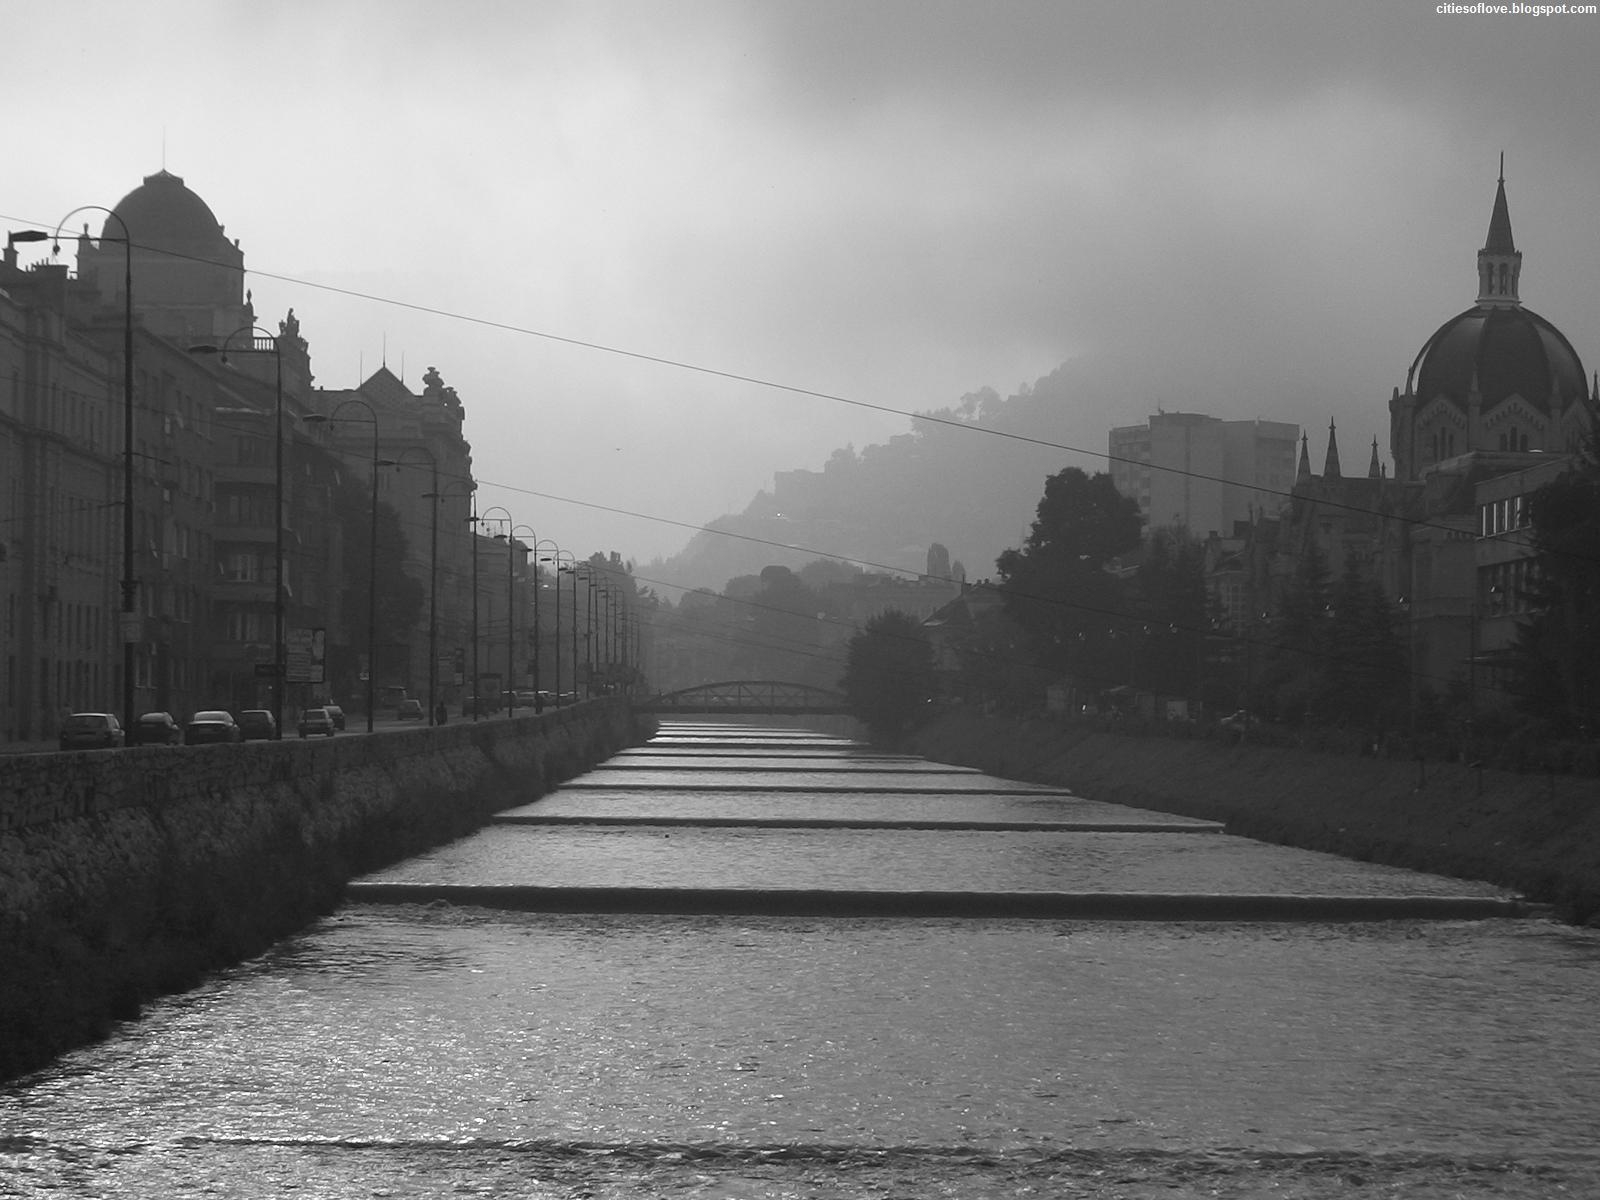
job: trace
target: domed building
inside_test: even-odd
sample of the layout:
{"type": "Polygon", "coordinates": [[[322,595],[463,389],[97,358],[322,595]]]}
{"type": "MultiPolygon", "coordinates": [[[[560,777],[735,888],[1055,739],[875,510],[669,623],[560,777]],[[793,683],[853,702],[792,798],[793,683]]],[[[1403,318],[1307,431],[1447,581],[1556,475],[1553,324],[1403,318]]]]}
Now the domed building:
{"type": "Polygon", "coordinates": [[[1522,255],[1515,247],[1502,172],[1498,185],[1486,242],[1477,254],[1479,289],[1477,304],[1447,321],[1427,339],[1411,365],[1403,394],[1397,388],[1390,402],[1392,456],[1397,480],[1418,480],[1436,463],[1473,451],[1538,451],[1573,454],[1587,431],[1589,390],[1583,365],[1568,339],[1549,321],[1523,306],[1518,292],[1522,255]]]}
{"type": "Polygon", "coordinates": [[[135,306],[146,328],[180,345],[219,342],[233,332],[254,323],[255,317],[244,288],[243,254],[236,240],[230,242],[209,206],[176,175],[163,170],[143,178],[142,184],[121,199],[106,219],[96,244],[85,231],[79,242],[79,275],[109,300],[121,306],[127,264],[127,242],[131,242],[135,306]]]}
{"type": "Polygon", "coordinates": [[[1485,244],[1477,253],[1478,295],[1475,305],[1445,322],[1424,341],[1407,374],[1404,392],[1396,387],[1389,402],[1392,477],[1384,473],[1375,444],[1366,477],[1342,476],[1332,427],[1324,473],[1313,476],[1305,447],[1283,528],[1275,533],[1273,573],[1281,582],[1314,542],[1336,575],[1350,561],[1377,580],[1407,618],[1407,652],[1413,704],[1424,691],[1441,695],[1462,686],[1471,714],[1514,702],[1509,664],[1519,624],[1532,600],[1527,497],[1571,468],[1600,408],[1576,350],[1560,329],[1522,304],[1519,291],[1522,256],[1513,239],[1502,165],[1485,244]]]}

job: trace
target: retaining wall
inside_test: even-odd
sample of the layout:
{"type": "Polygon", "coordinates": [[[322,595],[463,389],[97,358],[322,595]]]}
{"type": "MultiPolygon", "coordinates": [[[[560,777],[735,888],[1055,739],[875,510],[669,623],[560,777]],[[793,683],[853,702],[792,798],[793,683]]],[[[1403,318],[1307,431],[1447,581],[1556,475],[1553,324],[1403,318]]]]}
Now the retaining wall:
{"type": "Polygon", "coordinates": [[[1491,883],[1517,890],[1533,901],[1554,905],[1568,921],[1600,923],[1600,786],[1590,777],[1483,770],[1468,765],[1336,755],[1298,748],[1227,743],[1212,737],[1127,733],[1047,719],[1006,718],[957,709],[938,718],[910,738],[910,749],[939,761],[973,766],[1001,776],[1064,786],[1085,797],[1224,822],[1228,832],[1281,844],[1491,883]]]}
{"type": "Polygon", "coordinates": [[[0,758],[0,1079],[42,1064],[65,1048],[103,1035],[112,1021],[136,1015],[143,1000],[192,985],[207,971],[245,959],[335,907],[347,880],[476,829],[495,811],[531,800],[644,736],[624,700],[609,698],[524,718],[389,731],[357,737],[0,758]]]}

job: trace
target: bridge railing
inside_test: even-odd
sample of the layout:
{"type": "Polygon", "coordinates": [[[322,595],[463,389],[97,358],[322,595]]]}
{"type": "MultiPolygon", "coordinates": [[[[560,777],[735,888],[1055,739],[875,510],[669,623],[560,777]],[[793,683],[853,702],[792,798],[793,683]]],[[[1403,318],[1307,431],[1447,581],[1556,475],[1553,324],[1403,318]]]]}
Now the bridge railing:
{"type": "Polygon", "coordinates": [[[753,713],[842,713],[848,711],[843,694],[807,684],[779,681],[732,680],[703,684],[646,698],[640,706],[650,711],[753,713]]]}

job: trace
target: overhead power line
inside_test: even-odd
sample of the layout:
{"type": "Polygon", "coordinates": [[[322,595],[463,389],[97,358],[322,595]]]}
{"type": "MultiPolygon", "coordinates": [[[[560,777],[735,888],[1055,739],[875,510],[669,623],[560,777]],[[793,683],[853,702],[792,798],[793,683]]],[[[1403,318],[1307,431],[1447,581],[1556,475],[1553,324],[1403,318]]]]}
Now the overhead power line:
{"type": "MultiPolygon", "coordinates": [[[[1272,488],[1178,467],[1151,463],[1059,442],[926,413],[921,413],[762,377],[502,321],[265,270],[250,269],[245,272],[279,282],[505,332],[791,394],[813,398],[1019,443],[1138,467],[1194,480],[1238,487],[1287,500],[1295,499],[1293,491],[1272,488]]],[[[1452,525],[1318,496],[1314,502],[1324,508],[1383,518],[1405,525],[1455,534],[1460,530],[1452,525]]],[[[228,266],[215,260],[131,241],[130,247],[204,265],[228,266]]],[[[39,226],[48,224],[0,214],[0,219],[39,226]]],[[[1592,411],[1592,400],[1585,399],[1591,406],[1591,420],[1600,430],[1600,415],[1592,411]]],[[[703,526],[685,525],[705,532],[726,533],[703,526]]],[[[608,510],[633,517],[644,516],[624,510],[608,510]]],[[[1594,561],[1586,556],[1571,556],[1582,561],[1594,561]]]]}

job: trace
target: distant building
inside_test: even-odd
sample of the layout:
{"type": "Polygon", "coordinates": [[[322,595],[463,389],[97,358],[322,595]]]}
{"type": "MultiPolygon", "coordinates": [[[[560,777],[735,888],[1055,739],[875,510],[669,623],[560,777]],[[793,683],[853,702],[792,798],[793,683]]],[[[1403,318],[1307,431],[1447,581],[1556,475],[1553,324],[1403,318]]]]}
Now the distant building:
{"type": "Polygon", "coordinates": [[[1200,413],[1160,413],[1151,416],[1146,424],[1111,429],[1109,440],[1111,478],[1119,493],[1137,501],[1148,528],[1178,526],[1200,539],[1230,533],[1236,522],[1279,511],[1294,480],[1296,443],[1301,433],[1297,425],[1271,421],[1226,421],[1200,413]]]}

